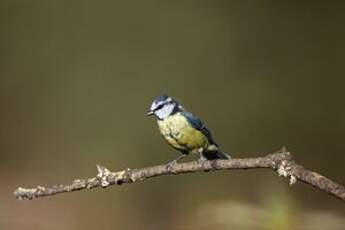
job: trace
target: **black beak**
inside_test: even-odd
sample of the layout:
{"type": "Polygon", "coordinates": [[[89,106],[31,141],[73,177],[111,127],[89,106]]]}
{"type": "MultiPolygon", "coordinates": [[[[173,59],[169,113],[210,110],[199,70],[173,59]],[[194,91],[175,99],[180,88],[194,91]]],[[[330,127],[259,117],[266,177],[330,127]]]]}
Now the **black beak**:
{"type": "Polygon", "coordinates": [[[149,113],[148,111],[146,115],[149,116],[153,115],[155,113],[153,111],[149,111],[149,113]]]}

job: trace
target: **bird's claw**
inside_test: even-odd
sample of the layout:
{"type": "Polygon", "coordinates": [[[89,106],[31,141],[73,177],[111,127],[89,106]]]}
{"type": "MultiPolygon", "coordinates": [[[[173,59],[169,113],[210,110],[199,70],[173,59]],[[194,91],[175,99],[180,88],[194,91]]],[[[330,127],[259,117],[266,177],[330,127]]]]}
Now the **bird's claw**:
{"type": "Polygon", "coordinates": [[[171,161],[166,164],[166,168],[168,171],[172,171],[173,167],[177,164],[177,160],[173,160],[171,161]]]}
{"type": "Polygon", "coordinates": [[[203,166],[201,167],[205,167],[207,162],[209,161],[203,156],[201,156],[198,160],[198,164],[199,163],[203,166]]]}

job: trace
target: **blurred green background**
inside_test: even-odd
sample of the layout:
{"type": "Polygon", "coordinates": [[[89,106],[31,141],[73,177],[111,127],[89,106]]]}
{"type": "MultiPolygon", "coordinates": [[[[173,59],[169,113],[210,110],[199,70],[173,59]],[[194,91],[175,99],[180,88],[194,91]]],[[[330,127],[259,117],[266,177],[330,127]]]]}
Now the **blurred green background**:
{"type": "Polygon", "coordinates": [[[345,46],[344,3],[333,1],[199,1],[90,1],[0,0],[0,157],[0,229],[187,229],[260,229],[291,230],[345,229],[345,208],[343,202],[313,188],[300,183],[292,187],[270,170],[227,171],[156,178],[141,183],[65,194],[31,201],[16,201],[12,193],[16,187],[68,183],[76,178],[93,177],[96,173],[95,164],[102,164],[113,170],[162,164],[176,157],[176,152],[168,146],[159,134],[155,121],[145,116],[152,99],[163,93],[173,96],[208,125],[225,152],[230,152],[234,158],[259,156],[276,151],[285,144],[298,162],[339,182],[344,184],[345,145],[344,60],[345,46]]]}

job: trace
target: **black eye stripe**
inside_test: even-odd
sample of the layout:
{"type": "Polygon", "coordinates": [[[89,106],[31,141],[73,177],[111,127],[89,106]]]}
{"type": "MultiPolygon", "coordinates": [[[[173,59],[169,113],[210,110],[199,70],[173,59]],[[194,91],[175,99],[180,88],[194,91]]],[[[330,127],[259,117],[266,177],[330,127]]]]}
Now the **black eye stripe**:
{"type": "Polygon", "coordinates": [[[160,109],[165,105],[163,104],[159,105],[155,110],[156,111],[160,109]]]}

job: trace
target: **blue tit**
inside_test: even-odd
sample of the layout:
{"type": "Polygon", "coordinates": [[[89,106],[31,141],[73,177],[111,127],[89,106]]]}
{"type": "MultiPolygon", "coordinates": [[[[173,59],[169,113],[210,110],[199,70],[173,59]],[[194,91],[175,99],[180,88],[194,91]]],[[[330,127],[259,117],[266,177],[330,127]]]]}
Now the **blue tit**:
{"type": "Polygon", "coordinates": [[[177,101],[170,97],[165,95],[156,97],[151,105],[150,109],[147,115],[154,115],[157,119],[157,121],[160,132],[168,143],[174,148],[182,153],[179,157],[169,163],[176,163],[177,161],[190,153],[196,153],[200,154],[200,161],[220,159],[230,159],[230,156],[220,151],[218,145],[213,138],[209,130],[200,119],[195,116],[184,109],[177,101]]]}

